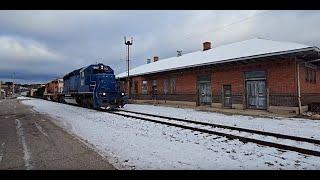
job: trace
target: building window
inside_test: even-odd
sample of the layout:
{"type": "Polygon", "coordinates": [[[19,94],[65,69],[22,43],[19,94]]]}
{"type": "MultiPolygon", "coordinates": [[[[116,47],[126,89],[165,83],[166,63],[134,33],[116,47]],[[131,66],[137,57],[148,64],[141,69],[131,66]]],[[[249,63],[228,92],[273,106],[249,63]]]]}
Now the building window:
{"type": "Polygon", "coordinates": [[[148,88],[147,81],[142,81],[142,86],[141,93],[143,94],[147,94],[148,92],[148,88]]]}
{"type": "Polygon", "coordinates": [[[152,80],[152,86],[157,86],[157,80],[152,80]]]}
{"type": "Polygon", "coordinates": [[[175,94],[176,92],[176,79],[175,78],[171,78],[170,81],[170,94],[175,94]]]}
{"type": "Polygon", "coordinates": [[[311,68],[306,68],[306,72],[305,76],[306,82],[313,83],[315,84],[316,82],[316,70],[311,68]]]}
{"type": "Polygon", "coordinates": [[[153,96],[157,94],[157,80],[152,80],[152,84],[151,95],[153,95],[153,96]]]}
{"type": "Polygon", "coordinates": [[[134,81],[134,94],[138,94],[138,81],[134,81]]]}
{"type": "Polygon", "coordinates": [[[166,79],[164,81],[164,94],[168,94],[169,81],[170,80],[166,79]]]}

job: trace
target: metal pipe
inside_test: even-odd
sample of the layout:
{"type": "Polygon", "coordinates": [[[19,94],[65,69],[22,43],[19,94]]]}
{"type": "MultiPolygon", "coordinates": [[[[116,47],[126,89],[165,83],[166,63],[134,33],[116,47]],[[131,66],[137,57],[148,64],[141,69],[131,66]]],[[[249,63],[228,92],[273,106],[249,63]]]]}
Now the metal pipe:
{"type": "Polygon", "coordinates": [[[314,59],[316,60],[306,61],[309,63],[313,62],[317,62],[320,61],[320,59],[314,59]]]}
{"type": "Polygon", "coordinates": [[[303,113],[302,112],[301,101],[301,94],[300,79],[300,71],[299,73],[300,69],[299,66],[300,66],[298,62],[297,63],[297,59],[296,62],[297,76],[297,85],[298,99],[299,110],[299,114],[303,113]]]}

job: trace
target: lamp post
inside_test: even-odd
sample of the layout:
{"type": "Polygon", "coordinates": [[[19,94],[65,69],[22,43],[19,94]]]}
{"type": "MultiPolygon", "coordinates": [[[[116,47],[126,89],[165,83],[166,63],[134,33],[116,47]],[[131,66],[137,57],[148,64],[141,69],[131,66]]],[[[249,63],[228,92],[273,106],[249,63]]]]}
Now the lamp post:
{"type": "Polygon", "coordinates": [[[129,71],[129,65],[130,65],[129,61],[131,60],[129,60],[130,56],[129,58],[130,54],[130,47],[133,43],[133,39],[131,36],[131,41],[128,40],[127,42],[126,37],[124,37],[125,44],[127,47],[127,84],[128,98],[130,98],[130,86],[129,71]]]}

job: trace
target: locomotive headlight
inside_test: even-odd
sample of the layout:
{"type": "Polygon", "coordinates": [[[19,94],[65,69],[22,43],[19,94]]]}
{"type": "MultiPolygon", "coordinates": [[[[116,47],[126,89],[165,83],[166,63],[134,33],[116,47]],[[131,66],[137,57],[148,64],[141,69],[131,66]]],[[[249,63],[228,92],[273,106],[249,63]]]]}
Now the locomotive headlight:
{"type": "Polygon", "coordinates": [[[126,95],[123,93],[122,93],[121,92],[122,96],[126,95]]]}
{"type": "Polygon", "coordinates": [[[106,94],[107,93],[103,92],[102,95],[105,96],[106,94]]]}

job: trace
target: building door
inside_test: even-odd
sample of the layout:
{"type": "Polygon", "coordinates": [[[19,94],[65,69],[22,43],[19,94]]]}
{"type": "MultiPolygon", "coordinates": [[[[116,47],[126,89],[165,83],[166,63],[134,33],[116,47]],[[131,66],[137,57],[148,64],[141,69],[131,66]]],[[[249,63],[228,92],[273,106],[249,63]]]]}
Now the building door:
{"type": "Polygon", "coordinates": [[[247,93],[247,106],[248,108],[257,109],[266,109],[266,101],[267,97],[266,96],[266,81],[264,80],[254,80],[252,81],[248,81],[246,82],[247,86],[246,85],[247,93]]]}
{"type": "Polygon", "coordinates": [[[211,87],[210,83],[199,83],[199,97],[200,105],[211,105],[211,87]]]}
{"type": "Polygon", "coordinates": [[[266,109],[267,107],[266,82],[267,78],[266,73],[266,71],[262,70],[258,70],[254,71],[251,71],[245,72],[246,86],[246,96],[247,108],[256,109],[266,109]]]}
{"type": "Polygon", "coordinates": [[[232,107],[232,97],[231,99],[232,95],[231,90],[231,85],[224,85],[223,88],[223,99],[224,107],[232,107]]]}
{"type": "Polygon", "coordinates": [[[202,76],[198,76],[198,80],[197,81],[198,85],[199,105],[211,105],[212,101],[211,98],[211,80],[210,76],[204,75],[200,75],[202,76]]]}

